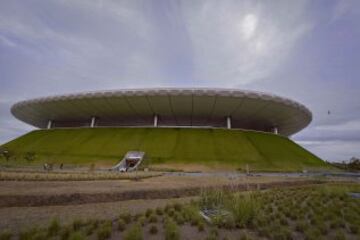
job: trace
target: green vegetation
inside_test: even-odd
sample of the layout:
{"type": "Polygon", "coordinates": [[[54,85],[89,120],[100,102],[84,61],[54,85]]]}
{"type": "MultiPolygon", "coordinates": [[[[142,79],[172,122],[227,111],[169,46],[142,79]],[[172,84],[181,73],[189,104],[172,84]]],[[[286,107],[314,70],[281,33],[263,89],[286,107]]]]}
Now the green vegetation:
{"type": "Polygon", "coordinates": [[[214,224],[220,227],[224,227],[228,229],[232,229],[236,226],[243,227],[252,225],[254,219],[257,215],[259,211],[261,204],[261,198],[259,198],[258,194],[251,193],[241,194],[234,194],[230,192],[219,189],[210,190],[202,191],[199,202],[200,208],[204,211],[216,211],[211,217],[214,224]]]}
{"type": "Polygon", "coordinates": [[[141,240],[143,239],[142,230],[140,226],[141,225],[136,224],[132,226],[128,231],[127,233],[126,231],[125,238],[123,239],[128,240],[141,240]]]}
{"type": "Polygon", "coordinates": [[[258,192],[248,192],[232,193],[228,191],[218,190],[203,191],[199,200],[184,204],[168,204],[163,208],[159,208],[155,211],[148,209],[148,218],[145,217],[145,213],[141,213],[134,216],[128,213],[122,213],[118,219],[112,220],[76,220],[68,225],[62,225],[56,219],[52,220],[48,227],[41,228],[35,227],[23,230],[18,233],[6,231],[0,234],[0,240],[15,239],[25,240],[30,239],[61,239],[65,240],[92,239],[104,240],[116,237],[120,234],[120,239],[131,240],[142,240],[152,235],[152,238],[177,240],[191,231],[202,239],[234,239],[227,234],[232,233],[240,239],[359,239],[360,213],[360,200],[350,197],[349,192],[360,192],[360,184],[326,184],[324,185],[276,189],[258,192]],[[199,209],[210,209],[212,208],[227,210],[228,214],[223,217],[223,221],[216,221],[212,218],[211,223],[205,222],[199,213],[199,209]],[[116,226],[122,232],[112,233],[112,226],[116,226]],[[156,216],[157,222],[151,223],[150,219],[156,216]],[[124,219],[130,219],[129,223],[127,225],[124,219]],[[162,212],[162,215],[157,215],[156,212],[162,212]],[[179,218],[183,220],[179,224],[179,218]]]}
{"type": "Polygon", "coordinates": [[[154,235],[158,233],[158,228],[154,225],[152,225],[149,230],[149,233],[154,235]]]}
{"type": "Polygon", "coordinates": [[[13,235],[10,231],[6,230],[4,232],[3,230],[0,234],[0,240],[11,240],[13,235]]]}
{"type": "Polygon", "coordinates": [[[95,162],[111,165],[115,164],[129,150],[141,150],[146,152],[148,158],[143,164],[160,164],[183,163],[203,164],[210,166],[225,165],[244,170],[249,166],[251,171],[301,171],[305,169],[309,170],[330,167],[326,163],[287,138],[272,134],[238,130],[212,129],[132,128],[101,128],[87,129],[69,129],[35,130],[0,147],[13,156],[8,158],[2,157],[2,161],[7,164],[32,164],[55,163],[90,165],[95,162]]]}
{"type": "Polygon", "coordinates": [[[54,236],[58,234],[61,228],[60,224],[58,220],[59,219],[53,219],[50,224],[48,228],[48,236],[54,236]]]}
{"type": "Polygon", "coordinates": [[[180,238],[180,232],[176,223],[171,219],[167,219],[164,224],[165,238],[165,240],[179,240],[180,238]]]}

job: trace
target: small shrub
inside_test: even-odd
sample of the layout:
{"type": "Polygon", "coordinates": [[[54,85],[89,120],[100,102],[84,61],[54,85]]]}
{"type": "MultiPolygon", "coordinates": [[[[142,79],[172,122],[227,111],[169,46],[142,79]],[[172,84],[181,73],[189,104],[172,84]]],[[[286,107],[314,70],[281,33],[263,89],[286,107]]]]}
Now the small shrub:
{"type": "Polygon", "coordinates": [[[310,230],[305,231],[305,239],[308,240],[317,240],[321,239],[321,233],[316,229],[310,229],[312,230],[308,229],[310,230]]]}
{"type": "Polygon", "coordinates": [[[7,230],[3,231],[0,235],[0,240],[11,240],[13,236],[13,234],[7,230]]]}
{"type": "Polygon", "coordinates": [[[280,218],[280,224],[284,226],[287,226],[288,224],[288,222],[286,218],[285,217],[281,217],[283,218],[280,218]]]}
{"type": "Polygon", "coordinates": [[[182,205],[179,203],[174,203],[174,207],[175,211],[181,211],[182,209],[182,205]]]}
{"type": "Polygon", "coordinates": [[[141,216],[138,220],[138,222],[142,227],[143,225],[144,227],[146,220],[145,216],[141,216]]]}
{"type": "Polygon", "coordinates": [[[326,224],[324,223],[320,223],[316,225],[319,230],[322,234],[322,235],[326,235],[328,232],[328,228],[326,224]]]}
{"type": "Polygon", "coordinates": [[[355,234],[359,233],[359,226],[357,225],[350,225],[350,227],[349,228],[351,233],[355,234]]]}
{"type": "Polygon", "coordinates": [[[112,227],[112,222],[108,221],[110,222],[107,222],[102,225],[101,226],[97,233],[97,239],[99,240],[103,240],[107,239],[111,237],[112,227]]]}
{"type": "Polygon", "coordinates": [[[142,216],[144,215],[142,214],[138,213],[134,215],[133,218],[134,221],[138,221],[138,219],[142,216]]]}
{"type": "Polygon", "coordinates": [[[60,239],[63,240],[68,240],[70,235],[72,231],[69,227],[65,227],[67,228],[63,228],[60,234],[60,239]]]}
{"type": "Polygon", "coordinates": [[[198,222],[202,222],[201,221],[200,217],[193,217],[190,221],[191,226],[196,226],[200,223],[198,222]]]}
{"type": "Polygon", "coordinates": [[[153,213],[154,212],[153,209],[147,209],[145,213],[145,215],[147,218],[151,216],[153,213]]]}
{"type": "Polygon", "coordinates": [[[251,238],[247,235],[249,234],[244,233],[240,236],[240,240],[250,240],[251,238]]]}
{"type": "Polygon", "coordinates": [[[272,237],[273,239],[284,240],[291,240],[292,238],[291,232],[286,228],[282,227],[277,231],[274,231],[273,233],[273,237],[272,237]]]}
{"type": "Polygon", "coordinates": [[[168,220],[165,224],[165,240],[179,240],[180,238],[180,233],[178,228],[176,224],[176,223],[171,220],[168,220]]]}
{"type": "Polygon", "coordinates": [[[39,231],[37,227],[32,227],[34,228],[27,229],[21,232],[20,232],[19,236],[19,240],[30,240],[34,238],[34,237],[38,232],[39,231]]]}
{"type": "Polygon", "coordinates": [[[158,229],[156,225],[152,225],[149,230],[149,233],[154,235],[158,233],[158,229]]]}
{"type": "Polygon", "coordinates": [[[99,221],[97,220],[89,220],[87,226],[88,224],[88,226],[85,231],[86,235],[88,236],[93,234],[95,230],[99,227],[99,221]]]}
{"type": "Polygon", "coordinates": [[[74,231],[76,231],[80,230],[80,228],[84,225],[83,221],[79,219],[75,219],[72,224],[72,227],[74,231]]]}
{"type": "Polygon", "coordinates": [[[199,232],[203,232],[205,229],[205,225],[202,221],[198,223],[197,227],[199,232]]]}
{"type": "Polygon", "coordinates": [[[338,230],[335,235],[335,238],[333,239],[338,240],[346,240],[346,238],[343,232],[339,230],[338,230]]]}
{"type": "Polygon", "coordinates": [[[156,216],[157,215],[152,214],[149,218],[149,223],[154,223],[158,222],[158,220],[156,216]]]}
{"type": "Polygon", "coordinates": [[[162,208],[158,207],[157,206],[156,210],[155,210],[157,215],[162,216],[163,215],[163,211],[162,208]]]}
{"type": "Polygon", "coordinates": [[[217,240],[218,238],[219,233],[218,233],[217,229],[213,228],[210,230],[210,231],[209,235],[204,239],[207,240],[217,240]]]}
{"type": "Polygon", "coordinates": [[[175,212],[176,211],[172,208],[171,208],[167,211],[167,215],[171,217],[174,216],[175,212]]]}
{"type": "Polygon", "coordinates": [[[308,229],[308,226],[305,221],[298,221],[295,226],[295,230],[299,232],[303,232],[302,233],[308,229]]]}
{"type": "Polygon", "coordinates": [[[71,240],[84,240],[86,239],[84,235],[80,232],[75,232],[71,234],[68,239],[71,240]]]}
{"type": "Polygon", "coordinates": [[[167,203],[164,209],[165,212],[167,213],[168,212],[171,207],[172,209],[172,206],[168,204],[167,203]]]}
{"type": "Polygon", "coordinates": [[[222,222],[221,226],[222,226],[227,229],[231,229],[235,228],[236,224],[235,220],[233,216],[226,216],[228,217],[224,217],[222,220],[222,222]]]}
{"type": "Polygon", "coordinates": [[[140,226],[141,225],[135,224],[125,233],[125,235],[124,240],[143,240],[142,230],[140,226]]]}
{"type": "Polygon", "coordinates": [[[123,219],[119,219],[118,221],[117,228],[119,231],[124,231],[126,227],[126,224],[124,220],[123,219]]]}
{"type": "Polygon", "coordinates": [[[131,214],[127,212],[125,213],[120,214],[119,218],[123,220],[126,224],[129,224],[131,221],[131,214]]]}
{"type": "Polygon", "coordinates": [[[60,230],[61,227],[59,222],[58,219],[53,219],[50,224],[48,228],[48,236],[54,236],[58,234],[60,230]]]}
{"type": "Polygon", "coordinates": [[[182,215],[183,214],[178,213],[174,215],[174,220],[175,220],[177,224],[181,225],[184,224],[184,219],[182,215]]]}
{"type": "Polygon", "coordinates": [[[207,240],[217,240],[219,239],[215,236],[211,234],[210,234],[204,239],[207,240]]]}
{"type": "Polygon", "coordinates": [[[234,195],[233,197],[229,197],[226,204],[227,208],[232,214],[236,223],[237,224],[241,226],[247,225],[248,224],[252,222],[254,218],[257,214],[260,208],[260,203],[258,199],[252,194],[249,194],[244,196],[242,195],[234,195]]]}
{"type": "Polygon", "coordinates": [[[271,230],[268,226],[266,227],[260,228],[258,231],[260,236],[262,237],[266,237],[269,238],[271,234],[271,230]]]}

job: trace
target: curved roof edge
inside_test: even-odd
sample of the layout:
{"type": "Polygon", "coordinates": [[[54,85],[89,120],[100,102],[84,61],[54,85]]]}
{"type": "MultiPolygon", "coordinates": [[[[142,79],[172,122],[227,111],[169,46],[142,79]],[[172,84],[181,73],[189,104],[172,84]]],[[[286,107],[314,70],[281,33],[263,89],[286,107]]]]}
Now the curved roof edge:
{"type": "Polygon", "coordinates": [[[225,88],[130,88],[128,89],[112,90],[94,91],[90,91],[67,94],[60,94],[51,96],[43,97],[39,97],[27,100],[20,101],[16,103],[11,107],[11,111],[18,106],[23,106],[28,104],[45,102],[55,100],[66,100],[82,98],[89,98],[109,96],[121,96],[162,95],[192,95],[192,94],[201,96],[202,95],[213,96],[215,95],[227,97],[247,97],[257,99],[255,98],[278,102],[294,107],[301,110],[312,119],[312,112],[304,105],[298,102],[285,97],[279,96],[274,94],[257,91],[249,90],[244,90],[225,88]]]}

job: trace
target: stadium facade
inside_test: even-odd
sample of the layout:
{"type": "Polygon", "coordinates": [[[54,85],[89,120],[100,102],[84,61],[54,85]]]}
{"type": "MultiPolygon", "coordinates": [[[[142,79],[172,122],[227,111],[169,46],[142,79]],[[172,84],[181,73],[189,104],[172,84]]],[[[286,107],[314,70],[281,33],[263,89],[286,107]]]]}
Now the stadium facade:
{"type": "Polygon", "coordinates": [[[290,99],[266,93],[233,89],[169,89],[132,89],[108,91],[88,92],[74,94],[53,96],[22,101],[13,105],[11,109],[12,114],[18,119],[36,127],[45,129],[56,128],[103,127],[188,127],[241,129],[268,132],[289,136],[306,127],[312,121],[312,113],[303,105],[290,99]]]}

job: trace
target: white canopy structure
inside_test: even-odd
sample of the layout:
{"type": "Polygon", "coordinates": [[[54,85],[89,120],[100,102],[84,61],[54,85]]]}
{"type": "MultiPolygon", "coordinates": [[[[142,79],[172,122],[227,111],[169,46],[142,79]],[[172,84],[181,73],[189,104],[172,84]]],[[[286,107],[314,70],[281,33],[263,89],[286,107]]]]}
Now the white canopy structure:
{"type": "Polygon", "coordinates": [[[165,89],[131,89],[81,93],[75,94],[53,96],[22,101],[13,105],[11,112],[18,119],[39,128],[88,127],[196,127],[210,128],[214,127],[244,129],[277,133],[286,136],[294,134],[307,126],[312,121],[312,114],[304,105],[289,99],[266,93],[233,89],[210,89],[204,88],[190,89],[169,88],[165,89]]]}

